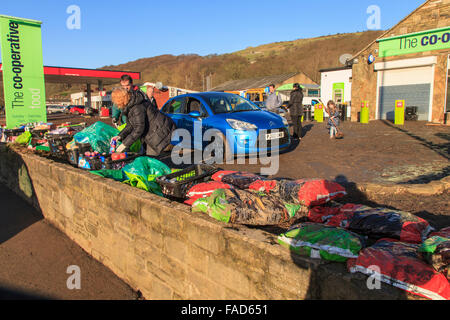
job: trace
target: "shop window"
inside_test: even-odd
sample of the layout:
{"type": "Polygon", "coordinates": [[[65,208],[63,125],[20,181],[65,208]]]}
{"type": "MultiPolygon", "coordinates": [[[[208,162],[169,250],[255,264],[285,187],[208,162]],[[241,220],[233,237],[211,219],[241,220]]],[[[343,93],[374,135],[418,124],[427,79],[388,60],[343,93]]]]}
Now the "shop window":
{"type": "Polygon", "coordinates": [[[341,89],[335,89],[333,93],[333,100],[337,103],[342,103],[343,101],[343,90],[341,89]]]}
{"type": "Polygon", "coordinates": [[[307,96],[310,97],[317,97],[321,96],[319,94],[319,90],[310,90],[312,89],[308,90],[308,92],[307,96]]]}

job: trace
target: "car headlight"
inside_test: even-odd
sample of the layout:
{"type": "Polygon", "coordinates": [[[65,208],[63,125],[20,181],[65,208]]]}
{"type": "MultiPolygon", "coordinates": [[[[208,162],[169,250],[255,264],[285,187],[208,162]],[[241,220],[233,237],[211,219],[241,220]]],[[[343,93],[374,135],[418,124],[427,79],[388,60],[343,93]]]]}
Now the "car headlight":
{"type": "Polygon", "coordinates": [[[282,117],[281,116],[284,125],[287,126],[289,126],[289,124],[286,118],[282,117]]]}
{"type": "Polygon", "coordinates": [[[258,127],[250,123],[238,120],[232,119],[227,119],[228,124],[235,130],[243,131],[250,130],[256,130],[257,128],[258,127]]]}

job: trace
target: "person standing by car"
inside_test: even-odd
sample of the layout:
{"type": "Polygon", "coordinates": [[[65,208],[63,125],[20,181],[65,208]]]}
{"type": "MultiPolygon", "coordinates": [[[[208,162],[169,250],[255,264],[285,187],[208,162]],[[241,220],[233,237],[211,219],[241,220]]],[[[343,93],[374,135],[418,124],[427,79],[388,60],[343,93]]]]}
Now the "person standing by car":
{"type": "Polygon", "coordinates": [[[301,87],[297,82],[293,86],[294,90],[290,93],[290,100],[288,106],[289,111],[290,109],[291,120],[293,124],[294,131],[293,134],[293,138],[301,140],[302,138],[302,126],[303,104],[303,91],[301,87]]]}
{"type": "Polygon", "coordinates": [[[276,111],[282,104],[282,100],[280,96],[276,93],[274,84],[271,84],[269,87],[269,93],[266,100],[266,106],[268,111],[276,111]]]}
{"type": "Polygon", "coordinates": [[[170,145],[172,133],[176,128],[174,122],[168,117],[160,112],[149,101],[144,99],[141,95],[131,92],[124,88],[118,88],[113,91],[112,96],[112,100],[127,118],[127,123],[125,128],[120,132],[118,136],[111,138],[123,143],[115,150],[119,153],[128,150],[133,143],[140,139],[144,147],[145,152],[147,156],[159,156],[162,151],[170,145]]]}
{"type": "Polygon", "coordinates": [[[154,86],[147,86],[147,96],[149,101],[158,109],[159,109],[157,103],[156,99],[154,97],[154,86]]]}

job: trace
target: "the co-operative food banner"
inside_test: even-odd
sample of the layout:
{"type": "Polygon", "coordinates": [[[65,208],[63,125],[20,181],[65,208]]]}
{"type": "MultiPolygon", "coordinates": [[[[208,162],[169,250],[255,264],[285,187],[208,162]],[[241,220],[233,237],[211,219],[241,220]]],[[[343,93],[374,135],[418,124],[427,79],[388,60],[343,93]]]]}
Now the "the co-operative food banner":
{"type": "Polygon", "coordinates": [[[18,125],[35,122],[46,121],[45,87],[44,78],[42,49],[41,28],[41,22],[37,21],[0,15],[0,27],[1,47],[2,67],[6,117],[7,128],[13,128],[18,125]]]}

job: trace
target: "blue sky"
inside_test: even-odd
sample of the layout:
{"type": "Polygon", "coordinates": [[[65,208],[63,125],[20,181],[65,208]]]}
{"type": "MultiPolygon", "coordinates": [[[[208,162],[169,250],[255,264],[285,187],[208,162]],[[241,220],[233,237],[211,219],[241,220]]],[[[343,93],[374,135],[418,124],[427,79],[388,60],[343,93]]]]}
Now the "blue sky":
{"type": "Polygon", "coordinates": [[[133,1],[41,0],[1,1],[0,14],[33,19],[42,21],[44,65],[93,68],[124,63],[138,59],[166,54],[176,55],[193,53],[201,55],[228,53],[267,43],[366,30],[369,16],[366,12],[369,5],[378,5],[381,10],[381,29],[389,29],[426,0],[347,0],[343,1],[329,0],[306,1],[300,0],[228,0],[224,1],[210,0],[133,1]],[[65,26],[70,14],[65,12],[70,5],[77,5],[81,11],[81,28],[77,30],[70,30],[65,26]]]}

